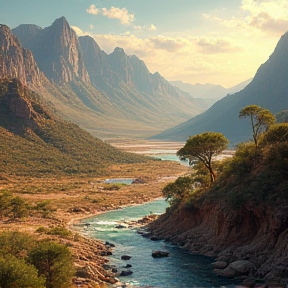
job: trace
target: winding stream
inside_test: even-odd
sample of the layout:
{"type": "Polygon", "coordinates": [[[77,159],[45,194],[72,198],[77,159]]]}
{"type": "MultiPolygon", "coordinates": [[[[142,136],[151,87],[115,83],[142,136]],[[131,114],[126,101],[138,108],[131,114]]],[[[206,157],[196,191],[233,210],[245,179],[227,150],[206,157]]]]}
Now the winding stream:
{"type": "Polygon", "coordinates": [[[162,198],[142,205],[126,208],[105,213],[83,221],[88,224],[83,232],[85,234],[115,244],[112,256],[109,256],[110,264],[117,266],[120,273],[128,263],[133,266],[128,269],[134,272],[131,276],[119,277],[120,281],[136,286],[170,288],[217,287],[236,287],[231,280],[221,278],[213,274],[211,264],[214,260],[205,256],[193,255],[182,249],[164,242],[165,241],[152,241],[137,234],[135,228],[128,228],[126,221],[136,220],[151,213],[162,213],[165,211],[167,204],[162,198]],[[169,252],[169,257],[161,258],[152,258],[150,253],[154,250],[163,250],[169,252]],[[133,257],[128,261],[120,260],[122,255],[128,255],[133,257]],[[114,228],[120,224],[127,228],[114,228]]]}

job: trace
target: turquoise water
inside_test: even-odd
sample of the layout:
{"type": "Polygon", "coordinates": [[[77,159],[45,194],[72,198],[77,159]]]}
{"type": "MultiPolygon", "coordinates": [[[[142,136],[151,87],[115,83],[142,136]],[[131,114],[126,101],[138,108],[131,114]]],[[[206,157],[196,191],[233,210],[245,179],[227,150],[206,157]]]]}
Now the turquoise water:
{"type": "Polygon", "coordinates": [[[84,231],[88,235],[115,244],[116,246],[113,251],[113,255],[109,257],[110,264],[116,265],[119,271],[125,270],[123,267],[127,264],[131,264],[133,268],[128,268],[134,273],[126,277],[117,277],[123,282],[138,286],[149,286],[165,288],[169,288],[218,287],[236,287],[230,280],[220,278],[212,273],[212,265],[213,259],[206,257],[197,255],[193,255],[182,249],[164,242],[165,241],[152,241],[136,233],[136,229],[128,228],[126,221],[139,219],[151,213],[163,213],[167,207],[167,203],[161,199],[142,205],[122,209],[105,213],[84,221],[91,225],[84,231]],[[169,257],[155,259],[151,256],[152,250],[164,250],[170,253],[169,257]],[[121,260],[122,255],[128,255],[133,257],[128,261],[121,260]],[[118,229],[114,227],[120,223],[127,228],[118,229]]]}
{"type": "Polygon", "coordinates": [[[131,178],[114,178],[110,179],[106,179],[105,178],[104,183],[115,184],[123,184],[130,185],[133,181],[135,179],[131,178]]]}

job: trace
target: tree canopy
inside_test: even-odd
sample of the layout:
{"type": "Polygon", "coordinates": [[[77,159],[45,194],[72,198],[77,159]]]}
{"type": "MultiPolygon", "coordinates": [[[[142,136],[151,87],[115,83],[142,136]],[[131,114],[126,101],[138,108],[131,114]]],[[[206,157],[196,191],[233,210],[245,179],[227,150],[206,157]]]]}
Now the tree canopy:
{"type": "Polygon", "coordinates": [[[185,145],[176,154],[181,157],[185,157],[189,158],[190,162],[194,159],[196,159],[202,162],[208,170],[210,174],[211,183],[215,182],[216,175],[212,167],[212,157],[217,155],[221,153],[228,145],[229,141],[222,133],[210,132],[206,132],[193,136],[192,136],[187,140],[185,145]]]}
{"type": "MultiPolygon", "coordinates": [[[[275,118],[273,114],[268,110],[257,105],[250,105],[245,107],[240,111],[239,116],[241,118],[249,118],[252,126],[253,136],[253,138],[256,148],[258,147],[258,141],[260,134],[267,130],[271,125],[275,123],[275,118]]],[[[255,155],[257,151],[256,149],[255,153],[255,155]]]]}

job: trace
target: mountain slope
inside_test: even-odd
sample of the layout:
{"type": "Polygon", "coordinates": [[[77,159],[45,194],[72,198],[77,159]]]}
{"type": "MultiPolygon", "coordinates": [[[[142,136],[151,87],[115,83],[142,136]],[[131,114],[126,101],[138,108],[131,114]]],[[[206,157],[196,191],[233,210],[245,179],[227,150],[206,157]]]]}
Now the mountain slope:
{"type": "Polygon", "coordinates": [[[251,139],[252,135],[249,120],[239,119],[238,115],[241,109],[248,105],[255,104],[268,109],[274,114],[282,110],[287,109],[288,105],[288,83],[286,80],[288,76],[288,33],[286,33],[280,39],[273,53],[267,61],[267,62],[261,65],[251,83],[241,91],[232,95],[229,95],[220,100],[209,109],[203,113],[177,126],[167,130],[153,137],[157,139],[170,139],[184,141],[190,136],[207,131],[221,132],[230,140],[232,144],[251,139]]]}
{"type": "Polygon", "coordinates": [[[81,129],[76,125],[56,118],[45,108],[40,96],[23,86],[19,80],[7,78],[0,80],[0,128],[1,140],[0,144],[1,150],[0,156],[1,170],[1,174],[30,175],[38,176],[46,174],[51,174],[66,175],[83,173],[86,174],[101,175],[109,164],[114,163],[125,163],[146,162],[147,158],[133,154],[122,152],[98,139],[94,138],[87,132],[81,129]]]}
{"type": "Polygon", "coordinates": [[[203,111],[203,106],[198,106],[198,101],[174,89],[159,73],[151,74],[143,61],[134,56],[127,56],[122,48],[115,48],[114,52],[108,55],[100,49],[95,40],[88,36],[77,38],[75,33],[70,27],[67,20],[63,17],[58,19],[50,26],[42,29],[34,25],[21,25],[11,31],[24,43],[26,48],[31,49],[37,63],[40,68],[51,82],[49,88],[45,87],[46,93],[40,91],[54,106],[56,111],[62,116],[78,124],[97,135],[132,135],[137,137],[141,135],[145,137],[182,122],[203,111]]]}

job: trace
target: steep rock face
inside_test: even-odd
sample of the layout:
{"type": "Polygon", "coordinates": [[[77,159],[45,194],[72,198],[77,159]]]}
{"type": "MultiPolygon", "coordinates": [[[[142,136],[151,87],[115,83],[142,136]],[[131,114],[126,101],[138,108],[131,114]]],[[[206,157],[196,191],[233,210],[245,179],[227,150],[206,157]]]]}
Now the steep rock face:
{"type": "Polygon", "coordinates": [[[45,78],[43,74],[39,69],[35,61],[32,53],[28,50],[23,48],[19,40],[12,34],[10,29],[5,25],[0,25],[0,78],[7,77],[15,77],[21,80],[22,83],[29,86],[34,87],[41,85],[45,78]]]}
{"type": "Polygon", "coordinates": [[[36,25],[32,24],[22,24],[17,27],[13,29],[12,30],[13,34],[17,36],[17,37],[21,42],[24,47],[25,47],[30,44],[29,43],[42,29],[42,28],[36,25]]]}
{"type": "MultiPolygon", "coordinates": [[[[270,278],[279,277],[286,277],[288,270],[288,251],[287,247],[288,235],[288,207],[280,204],[276,207],[268,207],[264,205],[257,206],[248,204],[240,209],[234,209],[228,205],[220,202],[216,204],[205,203],[199,207],[188,207],[173,211],[162,216],[155,222],[150,225],[150,229],[155,236],[167,239],[173,243],[179,244],[191,252],[217,257],[218,261],[224,261],[228,264],[239,260],[249,260],[256,269],[248,272],[253,276],[270,278]]],[[[221,269],[218,273],[222,273],[221,269]]]]}
{"type": "MultiPolygon", "coordinates": [[[[90,81],[88,73],[84,65],[83,58],[76,33],[72,30],[64,16],[54,21],[54,23],[50,26],[38,31],[34,36],[30,38],[30,41],[23,41],[26,43],[26,47],[33,52],[36,62],[49,80],[56,83],[66,83],[74,79],[79,79],[89,84],[90,81]]],[[[25,38],[26,34],[20,28],[22,27],[13,28],[13,33],[21,39],[25,38]]]]}
{"type": "Polygon", "coordinates": [[[109,90],[109,87],[113,86],[118,88],[121,81],[121,78],[111,69],[110,64],[108,60],[108,55],[102,50],[100,48],[96,42],[92,37],[88,36],[79,37],[79,41],[81,49],[83,53],[83,57],[84,63],[89,75],[92,85],[95,87],[105,91],[109,90]]]}

